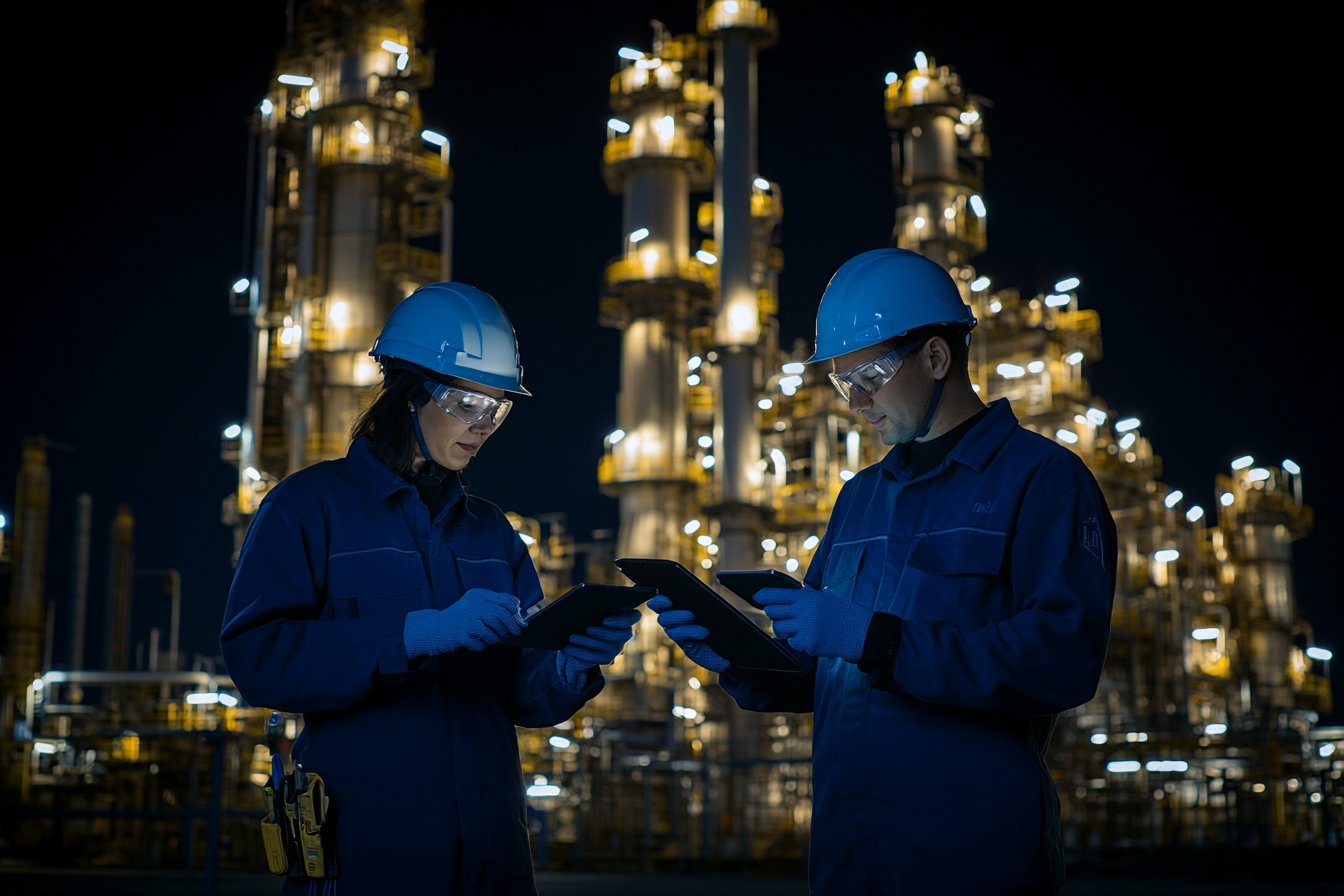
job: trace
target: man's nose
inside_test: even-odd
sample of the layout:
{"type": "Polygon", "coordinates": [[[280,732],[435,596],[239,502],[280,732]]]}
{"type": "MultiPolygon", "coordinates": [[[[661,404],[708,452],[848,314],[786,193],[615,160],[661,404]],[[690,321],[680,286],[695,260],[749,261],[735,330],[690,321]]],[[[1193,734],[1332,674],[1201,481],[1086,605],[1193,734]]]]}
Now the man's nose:
{"type": "Polygon", "coordinates": [[[873,406],[873,402],[871,398],[867,396],[858,389],[851,386],[848,404],[850,411],[856,414],[873,406]]]}

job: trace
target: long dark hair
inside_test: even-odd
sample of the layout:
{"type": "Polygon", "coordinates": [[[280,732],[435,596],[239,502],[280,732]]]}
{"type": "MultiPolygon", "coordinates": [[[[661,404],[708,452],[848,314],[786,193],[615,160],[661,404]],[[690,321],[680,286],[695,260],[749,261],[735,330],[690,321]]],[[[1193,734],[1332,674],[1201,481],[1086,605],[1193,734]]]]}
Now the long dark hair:
{"type": "Polygon", "coordinates": [[[411,471],[415,454],[416,438],[412,419],[407,406],[409,402],[420,409],[431,399],[423,384],[426,379],[438,381],[445,379],[420,369],[398,366],[387,371],[371,402],[360,414],[353,425],[351,435],[352,441],[368,436],[373,455],[401,477],[411,471]]]}

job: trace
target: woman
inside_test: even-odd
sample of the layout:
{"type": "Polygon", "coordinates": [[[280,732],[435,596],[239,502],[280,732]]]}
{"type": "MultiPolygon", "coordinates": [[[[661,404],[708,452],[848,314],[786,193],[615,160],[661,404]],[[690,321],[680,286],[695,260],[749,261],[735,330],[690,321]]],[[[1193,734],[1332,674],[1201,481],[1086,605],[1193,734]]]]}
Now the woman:
{"type": "MultiPolygon", "coordinates": [[[[332,801],[328,833],[334,833],[340,896],[368,893],[534,894],[522,780],[514,726],[545,727],[568,720],[604,686],[598,665],[611,662],[631,635],[638,611],[609,618],[558,652],[498,647],[501,638],[522,631],[524,612],[543,596],[525,546],[497,506],[465,493],[461,473],[512,408],[506,393],[525,395],[513,328],[502,308],[487,294],[461,283],[436,283],[418,290],[395,309],[371,352],[385,370],[379,396],[357,421],[347,457],[299,470],[272,489],[261,504],[243,546],[220,638],[230,674],[250,704],[305,714],[305,729],[293,747],[293,759],[324,780],[332,801]]],[[[304,878],[287,878],[286,889],[306,889],[304,878]]]]}

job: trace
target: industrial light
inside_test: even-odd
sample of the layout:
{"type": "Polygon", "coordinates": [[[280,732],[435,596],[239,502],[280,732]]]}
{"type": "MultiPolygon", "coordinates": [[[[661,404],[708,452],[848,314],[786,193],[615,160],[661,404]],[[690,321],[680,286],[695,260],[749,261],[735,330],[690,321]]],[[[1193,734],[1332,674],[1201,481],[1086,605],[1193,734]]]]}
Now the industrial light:
{"type": "Polygon", "coordinates": [[[625,436],[626,434],[624,430],[618,428],[612,431],[607,437],[609,444],[614,445],[621,441],[625,436]]]}
{"type": "Polygon", "coordinates": [[[956,216],[956,211],[954,207],[949,207],[945,209],[943,214],[945,219],[950,220],[954,219],[956,216]]]}
{"type": "Polygon", "coordinates": [[[839,474],[839,478],[843,481],[848,481],[855,475],[854,472],[846,469],[842,469],[839,474]]]}
{"type": "Polygon", "coordinates": [[[629,242],[636,243],[646,238],[651,234],[648,228],[639,228],[629,234],[629,242]]]}
{"type": "Polygon", "coordinates": [[[255,467],[250,466],[244,469],[244,473],[246,477],[254,481],[259,481],[263,478],[261,474],[255,467]]]}
{"type": "Polygon", "coordinates": [[[347,303],[343,302],[336,302],[331,307],[329,315],[333,323],[339,324],[347,319],[349,311],[349,307],[347,303]]]}
{"type": "Polygon", "coordinates": [[[753,181],[753,185],[757,188],[763,191],[770,191],[770,183],[762,177],[756,177],[753,181]]]}
{"type": "Polygon", "coordinates": [[[248,290],[251,284],[250,279],[245,277],[239,279],[232,284],[232,289],[235,294],[241,294],[248,290]]]}
{"type": "Polygon", "coordinates": [[[1326,662],[1331,660],[1333,655],[1331,651],[1327,649],[1313,646],[1307,648],[1305,652],[1307,656],[1315,660],[1326,662]]]}
{"type": "Polygon", "coordinates": [[[972,384],[972,388],[975,393],[979,395],[980,390],[980,386],[977,384],[972,384]]]}
{"type": "Polygon", "coordinates": [[[802,385],[803,379],[801,376],[794,375],[784,377],[779,381],[779,385],[783,393],[788,396],[796,394],[798,387],[802,385]]]}
{"type": "Polygon", "coordinates": [[[980,116],[979,112],[975,110],[968,110],[970,111],[962,112],[959,117],[962,123],[969,125],[979,120],[980,116]]]}
{"type": "Polygon", "coordinates": [[[782,365],[781,369],[783,373],[793,375],[799,375],[805,372],[805,364],[801,362],[789,362],[782,365]]]}
{"type": "Polygon", "coordinates": [[[448,137],[431,130],[422,130],[420,137],[427,142],[431,143],[438,146],[444,146],[448,144],[448,137]]]}
{"type": "Polygon", "coordinates": [[[1023,376],[1026,372],[1024,368],[1017,365],[1006,363],[1002,363],[996,366],[996,372],[1001,376],[1005,378],[1014,378],[1023,376]]]}
{"type": "Polygon", "coordinates": [[[1107,764],[1107,771],[1113,773],[1133,773],[1139,771],[1141,767],[1140,762],[1133,760],[1124,760],[1120,761],[1112,761],[1107,764]]]}
{"type": "Polygon", "coordinates": [[[627,133],[631,130],[631,125],[624,121],[616,118],[608,119],[607,126],[608,128],[622,134],[627,133]]]}
{"type": "Polygon", "coordinates": [[[885,83],[889,85],[900,79],[896,72],[888,72],[885,77],[885,83]]]}
{"type": "Polygon", "coordinates": [[[706,552],[712,556],[717,554],[719,550],[718,545],[712,543],[708,545],[706,547],[706,552]]]}
{"type": "Polygon", "coordinates": [[[53,754],[57,752],[57,745],[49,742],[35,742],[33,746],[33,752],[41,754],[53,754]]]}
{"type": "Polygon", "coordinates": [[[1078,435],[1071,430],[1061,429],[1056,432],[1056,438],[1067,443],[1072,444],[1077,443],[1079,439],[1078,435]]]}
{"type": "Polygon", "coordinates": [[[697,374],[690,374],[686,379],[687,384],[691,386],[698,386],[701,382],[701,377],[697,374]]]}
{"type": "Polygon", "coordinates": [[[1105,423],[1107,416],[1106,412],[1094,407],[1087,409],[1086,416],[1093,424],[1099,426],[1105,423]]]}
{"type": "Polygon", "coordinates": [[[522,532],[517,532],[519,539],[522,540],[525,545],[531,545],[535,543],[536,539],[527,534],[522,532]]]}
{"type": "Polygon", "coordinates": [[[927,58],[924,52],[920,51],[915,54],[914,59],[915,66],[922,71],[927,68],[928,64],[927,58]]]}
{"type": "Polygon", "coordinates": [[[1206,725],[1204,730],[1206,735],[1220,735],[1226,733],[1227,727],[1226,723],[1210,723],[1206,725]]]}
{"type": "Polygon", "coordinates": [[[555,797],[560,795],[562,789],[558,786],[549,784],[535,784],[527,787],[526,792],[527,796],[532,797],[555,797]]]}
{"type": "Polygon", "coordinates": [[[655,129],[660,140],[664,142],[671,141],[675,135],[675,119],[670,115],[666,115],[658,120],[655,124],[655,129]]]}
{"type": "Polygon", "coordinates": [[[549,738],[550,745],[561,750],[567,748],[571,745],[571,741],[563,736],[555,735],[549,738]]]}
{"type": "Polygon", "coordinates": [[[697,519],[691,519],[682,527],[685,534],[689,535],[693,534],[701,528],[701,522],[697,519]]]}
{"type": "Polygon", "coordinates": [[[1044,301],[1047,307],[1061,307],[1067,305],[1071,302],[1071,297],[1064,294],[1052,294],[1046,296],[1044,301]]]}
{"type": "Polygon", "coordinates": [[[1183,492],[1180,490],[1176,490],[1171,493],[1164,499],[1164,503],[1167,508],[1173,508],[1183,497],[1183,492]]]}
{"type": "Polygon", "coordinates": [[[1160,563],[1173,562],[1179,559],[1180,555],[1179,551],[1174,549],[1167,549],[1155,552],[1153,556],[1154,560],[1160,563]]]}
{"type": "Polygon", "coordinates": [[[312,77],[290,74],[280,74],[277,79],[280,83],[295,86],[310,86],[315,83],[312,77]]]}
{"type": "Polygon", "coordinates": [[[223,437],[227,439],[234,439],[240,437],[243,428],[237,424],[231,424],[223,430],[223,437]]]}
{"type": "Polygon", "coordinates": [[[1080,278],[1072,277],[1060,281],[1055,284],[1055,288],[1057,292],[1066,292],[1077,288],[1081,283],[1080,278]]]}
{"type": "Polygon", "coordinates": [[[1077,366],[1084,358],[1084,354],[1079,351],[1075,351],[1065,357],[1065,362],[1071,366],[1077,366]]]}
{"type": "Polygon", "coordinates": [[[1265,468],[1254,468],[1249,471],[1247,475],[1248,480],[1252,482],[1268,480],[1270,477],[1270,471],[1265,468]]]}
{"type": "Polygon", "coordinates": [[[757,403],[758,409],[767,410],[773,407],[773,401],[769,398],[762,398],[757,403]]]}
{"type": "Polygon", "coordinates": [[[990,303],[989,308],[992,313],[997,313],[1002,310],[1002,304],[997,300],[995,300],[990,303]]]}
{"type": "Polygon", "coordinates": [[[1217,640],[1220,630],[1216,627],[1207,627],[1192,630],[1191,636],[1194,640],[1203,641],[1217,640]]]}
{"type": "Polygon", "coordinates": [[[1146,770],[1150,772],[1185,772],[1189,767],[1187,762],[1182,760],[1151,760],[1146,763],[1146,770]]]}
{"type": "Polygon", "coordinates": [[[712,436],[704,435],[697,440],[698,446],[705,448],[710,448],[713,444],[712,436]]]}
{"type": "Polygon", "coordinates": [[[702,535],[697,538],[697,543],[703,546],[707,546],[713,543],[712,537],[708,535],[702,535]]]}
{"type": "Polygon", "coordinates": [[[1103,733],[1094,733],[1090,738],[1091,743],[1098,745],[1105,744],[1107,741],[1107,735],[1103,733]]]}
{"type": "Polygon", "coordinates": [[[725,12],[731,15],[736,15],[739,11],[739,4],[734,0],[724,0],[724,4],[723,4],[725,12]]]}
{"type": "Polygon", "coordinates": [[[707,469],[711,469],[715,464],[715,456],[706,454],[702,459],[701,464],[702,468],[707,469]]]}
{"type": "Polygon", "coordinates": [[[223,705],[229,707],[234,707],[238,705],[238,699],[232,695],[221,691],[218,695],[218,702],[223,705]]]}
{"type": "Polygon", "coordinates": [[[1192,523],[1196,522],[1204,516],[1204,511],[1202,507],[1198,505],[1195,505],[1187,511],[1186,516],[1187,520],[1192,523]]]}
{"type": "Polygon", "coordinates": [[[986,207],[982,197],[977,194],[972,194],[969,200],[971,207],[978,218],[985,218],[987,213],[986,207]]]}
{"type": "Polygon", "coordinates": [[[398,54],[403,54],[407,52],[408,48],[407,46],[388,39],[381,42],[382,48],[390,52],[398,54]]]}
{"type": "Polygon", "coordinates": [[[773,551],[777,546],[777,542],[773,539],[767,538],[762,540],[761,545],[762,549],[766,551],[773,551]]]}
{"type": "Polygon", "coordinates": [[[785,456],[781,450],[777,448],[773,448],[770,452],[770,456],[777,473],[782,473],[787,462],[785,456]]]}
{"type": "Polygon", "coordinates": [[[785,566],[787,571],[792,572],[796,571],[799,567],[799,561],[793,557],[786,560],[785,566]]]}
{"type": "Polygon", "coordinates": [[[628,47],[624,47],[618,50],[618,56],[625,59],[636,60],[644,58],[644,53],[638,50],[628,47]]]}
{"type": "Polygon", "coordinates": [[[210,692],[193,692],[185,695],[185,699],[188,704],[197,705],[215,704],[221,702],[221,694],[210,692]]]}
{"type": "Polygon", "coordinates": [[[922,75],[918,75],[910,80],[910,85],[913,90],[921,90],[927,86],[929,82],[928,78],[922,75]]]}
{"type": "Polygon", "coordinates": [[[1231,468],[1234,470],[1240,470],[1251,466],[1254,462],[1253,456],[1248,455],[1237,458],[1231,462],[1231,468]]]}
{"type": "Polygon", "coordinates": [[[702,365],[703,361],[699,356],[693,356],[688,359],[687,365],[689,370],[696,370],[702,365]]]}
{"type": "Polygon", "coordinates": [[[1043,371],[1045,366],[1044,362],[1039,360],[1035,360],[1028,363],[1027,368],[1030,373],[1039,373],[1043,371]]]}
{"type": "Polygon", "coordinates": [[[273,113],[274,109],[274,104],[268,98],[261,100],[260,107],[260,111],[265,115],[269,115],[273,113]]]}
{"type": "Polygon", "coordinates": [[[1234,503],[1235,499],[1234,495],[1229,492],[1222,494],[1219,499],[1221,505],[1225,507],[1230,506],[1234,503]]]}
{"type": "Polygon", "coordinates": [[[1301,470],[1300,466],[1290,459],[1284,459],[1281,464],[1282,469],[1291,474],[1296,475],[1300,474],[1301,470]]]}
{"type": "Polygon", "coordinates": [[[1141,421],[1135,417],[1131,417],[1118,421],[1115,425],[1115,431],[1124,433],[1137,428],[1141,425],[1141,421]]]}
{"type": "Polygon", "coordinates": [[[354,138],[356,142],[362,145],[368,145],[371,141],[371,137],[365,125],[360,120],[356,120],[351,124],[354,131],[354,138]]]}
{"type": "Polygon", "coordinates": [[[1134,444],[1137,439],[1137,435],[1134,433],[1129,433],[1122,437],[1119,442],[1119,448],[1124,449],[1128,449],[1134,444]]]}
{"type": "Polygon", "coordinates": [[[703,264],[712,265],[716,263],[718,259],[714,254],[704,250],[699,250],[696,252],[696,256],[703,264]]]}
{"type": "Polygon", "coordinates": [[[818,545],[820,540],[818,536],[814,535],[810,535],[803,541],[803,548],[806,550],[812,550],[818,545]]]}
{"type": "Polygon", "coordinates": [[[926,223],[926,219],[921,216],[916,216],[913,221],[913,226],[917,229],[922,229],[926,223]]]}
{"type": "Polygon", "coordinates": [[[1337,751],[1334,743],[1328,742],[1321,745],[1318,749],[1318,753],[1322,758],[1326,758],[1332,755],[1337,751]]]}
{"type": "Polygon", "coordinates": [[[987,289],[991,283],[991,279],[987,276],[983,276],[971,282],[970,288],[973,292],[977,292],[987,289]]]}

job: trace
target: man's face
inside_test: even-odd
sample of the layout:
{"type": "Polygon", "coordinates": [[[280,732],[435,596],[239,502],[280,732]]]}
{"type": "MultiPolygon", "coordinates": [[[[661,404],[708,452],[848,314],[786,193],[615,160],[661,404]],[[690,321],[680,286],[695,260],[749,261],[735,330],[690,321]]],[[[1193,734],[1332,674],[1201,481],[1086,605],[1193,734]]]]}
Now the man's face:
{"type": "MultiPolygon", "coordinates": [[[[897,374],[871,397],[854,388],[850,390],[849,407],[851,411],[869,421],[885,445],[892,445],[909,440],[918,430],[928,409],[935,383],[929,354],[930,342],[904,357],[897,374]]],[[[832,360],[833,370],[838,374],[846,374],[889,353],[890,349],[881,344],[847,353],[832,360]]]]}

